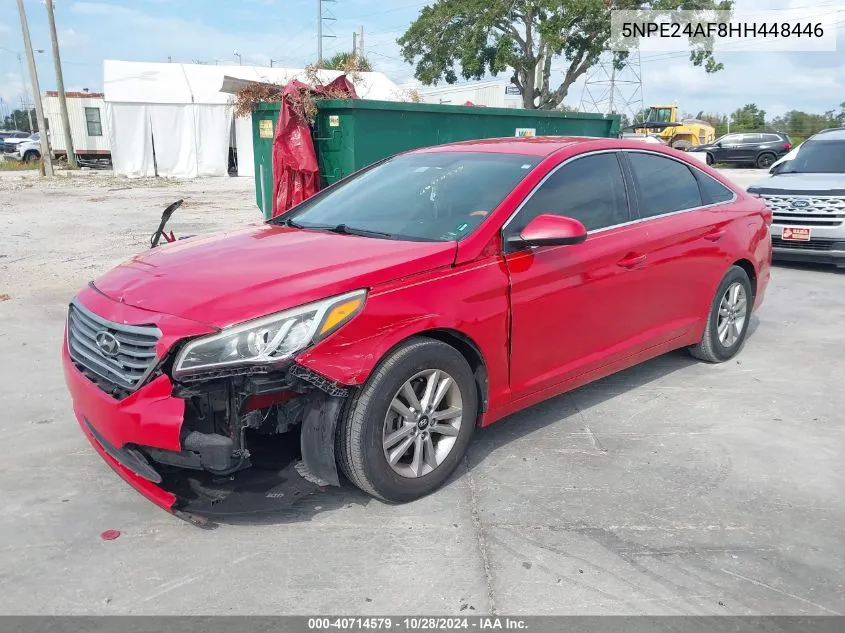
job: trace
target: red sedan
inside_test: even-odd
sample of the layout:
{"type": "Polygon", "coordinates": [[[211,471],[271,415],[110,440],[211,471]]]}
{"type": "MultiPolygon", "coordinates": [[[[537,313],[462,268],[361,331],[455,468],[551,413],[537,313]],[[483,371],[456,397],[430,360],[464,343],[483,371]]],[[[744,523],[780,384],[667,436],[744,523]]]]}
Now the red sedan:
{"type": "Polygon", "coordinates": [[[165,245],[133,258],[84,288],[70,305],[63,356],[66,379],[81,428],[98,452],[124,479],[157,504],[178,513],[199,497],[216,502],[230,494],[242,478],[295,464],[297,476],[320,485],[339,483],[338,469],[363,491],[392,502],[409,501],[436,490],[457,467],[477,427],[604,376],[680,347],[708,362],[723,362],[739,353],[753,311],[761,304],[771,271],[770,210],[711,169],[674,150],[633,141],[581,138],[535,138],[474,141],[411,151],[366,168],[262,226],[165,245]],[[295,439],[293,452],[280,450],[280,439],[295,439]]]}

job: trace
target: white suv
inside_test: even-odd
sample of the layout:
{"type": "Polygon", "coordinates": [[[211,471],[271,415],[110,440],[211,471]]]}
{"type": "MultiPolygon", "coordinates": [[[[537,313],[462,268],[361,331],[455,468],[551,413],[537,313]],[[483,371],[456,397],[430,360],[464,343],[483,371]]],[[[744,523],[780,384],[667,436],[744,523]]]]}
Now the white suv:
{"type": "Polygon", "coordinates": [[[771,177],[748,188],[748,192],[764,199],[773,212],[773,222],[771,229],[774,259],[830,263],[845,267],[845,128],[835,128],[822,131],[806,140],[790,160],[786,160],[773,168],[771,177]]]}

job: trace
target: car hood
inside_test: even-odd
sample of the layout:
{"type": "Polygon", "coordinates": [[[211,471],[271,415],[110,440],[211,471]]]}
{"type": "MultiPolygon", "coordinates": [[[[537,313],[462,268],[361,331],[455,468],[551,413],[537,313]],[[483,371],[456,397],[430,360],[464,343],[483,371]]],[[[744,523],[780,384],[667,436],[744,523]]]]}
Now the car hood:
{"type": "Polygon", "coordinates": [[[415,242],[377,239],[267,225],[232,232],[191,239],[161,246],[128,260],[94,282],[95,288],[108,297],[131,306],[181,317],[219,327],[223,327],[345,292],[394,280],[452,264],[456,253],[456,242],[415,242]]]}
{"type": "Polygon", "coordinates": [[[796,173],[792,174],[782,174],[773,176],[757,183],[748,188],[748,193],[784,195],[845,195],[845,174],[827,173],[796,173]]]}

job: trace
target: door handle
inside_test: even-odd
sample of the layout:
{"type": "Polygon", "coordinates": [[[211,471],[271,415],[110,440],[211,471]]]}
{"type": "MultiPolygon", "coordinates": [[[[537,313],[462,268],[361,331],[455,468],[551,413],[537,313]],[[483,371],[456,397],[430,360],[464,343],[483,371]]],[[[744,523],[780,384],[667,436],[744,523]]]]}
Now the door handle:
{"type": "Polygon", "coordinates": [[[717,230],[709,233],[704,236],[705,239],[715,242],[721,239],[726,234],[726,230],[717,230]]]}
{"type": "Polygon", "coordinates": [[[617,265],[630,270],[638,267],[644,264],[647,260],[647,256],[644,254],[640,255],[634,254],[630,254],[618,262],[617,261],[617,265]]]}

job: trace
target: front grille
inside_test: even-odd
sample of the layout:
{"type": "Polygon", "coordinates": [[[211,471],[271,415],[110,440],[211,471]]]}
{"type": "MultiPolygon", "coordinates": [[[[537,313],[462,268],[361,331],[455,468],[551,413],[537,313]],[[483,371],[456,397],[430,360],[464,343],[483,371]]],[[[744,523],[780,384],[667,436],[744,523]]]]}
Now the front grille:
{"type": "Polygon", "coordinates": [[[800,250],[830,251],[836,242],[832,241],[820,240],[798,241],[784,240],[777,237],[772,237],[772,245],[775,247],[800,250]]]}
{"type": "Polygon", "coordinates": [[[779,195],[763,194],[762,197],[773,213],[773,222],[778,225],[799,226],[838,227],[845,221],[845,196],[819,196],[779,195]],[[795,206],[796,202],[800,206],[795,206]]]}
{"type": "Polygon", "coordinates": [[[827,216],[828,217],[788,215],[773,214],[773,223],[780,226],[827,227],[839,227],[845,219],[845,215],[841,217],[827,216]]]}
{"type": "Polygon", "coordinates": [[[135,391],[154,368],[157,362],[155,346],[162,333],[155,326],[126,325],[106,320],[83,307],[77,302],[73,302],[69,308],[68,321],[68,350],[72,360],[86,370],[94,374],[107,383],[96,382],[106,391],[114,391],[105,387],[116,387],[120,390],[135,391]],[[108,333],[118,342],[117,350],[112,356],[106,355],[98,344],[97,336],[108,333]]]}
{"type": "Polygon", "coordinates": [[[4,143],[2,147],[3,147],[3,152],[6,153],[14,153],[17,149],[18,145],[16,144],[8,143],[4,143]]]}

